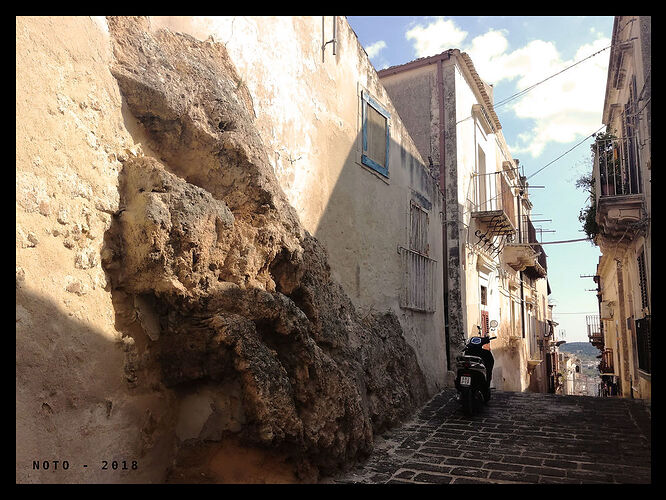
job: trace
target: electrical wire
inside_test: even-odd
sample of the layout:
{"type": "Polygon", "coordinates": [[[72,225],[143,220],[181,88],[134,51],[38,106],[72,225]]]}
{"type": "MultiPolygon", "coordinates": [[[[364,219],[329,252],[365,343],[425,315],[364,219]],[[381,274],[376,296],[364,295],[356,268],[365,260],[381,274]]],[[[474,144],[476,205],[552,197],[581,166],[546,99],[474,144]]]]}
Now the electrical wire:
{"type": "Polygon", "coordinates": [[[495,109],[502,106],[515,99],[523,95],[537,86],[564,72],[565,71],[572,68],[588,59],[589,59],[610,48],[617,45],[621,45],[627,42],[636,39],[632,38],[622,42],[617,42],[605,47],[594,53],[578,61],[558,72],[548,77],[541,81],[536,83],[525,89],[494,104],[495,109]]]}
{"type": "Polygon", "coordinates": [[[603,124],[601,127],[591,134],[587,136],[578,143],[568,150],[559,156],[542,167],[538,170],[525,178],[529,179],[546,168],[547,167],[555,162],[564,156],[583,143],[588,139],[592,137],[607,126],[603,124]]]}
{"type": "Polygon", "coordinates": [[[558,72],[546,78],[545,79],[530,86],[525,89],[494,104],[495,109],[502,106],[515,99],[523,95],[539,85],[566,71],[587,60],[612,47],[614,45],[612,44],[580,60],[558,72]]]}
{"type": "Polygon", "coordinates": [[[563,312],[553,311],[553,316],[558,315],[562,315],[569,314],[573,315],[580,314],[597,314],[598,312],[599,311],[585,312],[563,312]]]}
{"type": "Polygon", "coordinates": [[[588,238],[581,238],[577,239],[564,240],[556,241],[552,241],[529,243],[529,245],[539,245],[552,244],[571,243],[569,242],[592,241],[588,238]]]}
{"type": "Polygon", "coordinates": [[[619,39],[619,36],[624,30],[629,25],[636,21],[637,19],[638,18],[634,17],[631,19],[627,20],[627,21],[623,27],[618,30],[617,36],[619,39]]]}
{"type": "Polygon", "coordinates": [[[651,100],[651,96],[649,99],[648,97],[640,110],[635,113],[626,116],[628,117],[632,117],[639,116],[650,101],[651,100]]]}
{"type": "MultiPolygon", "coordinates": [[[[519,92],[508,97],[498,102],[493,104],[493,109],[496,109],[525,94],[539,85],[566,71],[587,60],[612,47],[612,44],[580,60],[558,72],[524,89],[519,92]]],[[[456,125],[473,117],[473,114],[456,122],[456,125]]]]}

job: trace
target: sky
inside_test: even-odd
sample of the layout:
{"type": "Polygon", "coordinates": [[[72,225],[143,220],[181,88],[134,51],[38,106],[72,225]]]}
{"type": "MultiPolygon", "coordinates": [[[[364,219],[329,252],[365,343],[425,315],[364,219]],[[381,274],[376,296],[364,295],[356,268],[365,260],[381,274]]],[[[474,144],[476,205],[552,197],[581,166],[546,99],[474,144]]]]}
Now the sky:
{"type": "MultiPolygon", "coordinates": [[[[613,17],[565,16],[428,16],[346,16],[348,21],[377,71],[455,48],[469,54],[481,79],[494,86],[495,110],[500,120],[504,136],[513,157],[518,158],[530,185],[530,198],[533,204],[532,217],[535,227],[543,229],[540,242],[585,238],[578,215],[587,202],[587,193],[576,187],[576,179],[592,171],[589,135],[601,129],[613,17]],[[538,83],[534,88],[503,104],[504,100],[538,83]]],[[[598,313],[596,285],[590,276],[595,274],[600,253],[597,247],[587,241],[544,245],[547,256],[548,278],[552,293],[549,297],[559,339],[569,342],[588,342],[585,317],[598,313]]]]}

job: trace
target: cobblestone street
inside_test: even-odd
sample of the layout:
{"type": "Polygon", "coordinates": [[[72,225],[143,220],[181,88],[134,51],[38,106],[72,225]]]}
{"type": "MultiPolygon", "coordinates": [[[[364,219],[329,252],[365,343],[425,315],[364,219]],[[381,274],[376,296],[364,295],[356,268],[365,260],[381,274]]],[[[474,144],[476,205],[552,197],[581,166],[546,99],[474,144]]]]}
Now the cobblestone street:
{"type": "Polygon", "coordinates": [[[446,389],[430,400],[410,421],[378,438],[374,452],[366,462],[338,477],[325,479],[322,483],[424,483],[447,484],[472,483],[519,483],[526,484],[549,483],[651,483],[650,459],[651,455],[650,406],[637,400],[494,391],[491,401],[480,413],[471,418],[463,415],[454,390],[446,389]]]}

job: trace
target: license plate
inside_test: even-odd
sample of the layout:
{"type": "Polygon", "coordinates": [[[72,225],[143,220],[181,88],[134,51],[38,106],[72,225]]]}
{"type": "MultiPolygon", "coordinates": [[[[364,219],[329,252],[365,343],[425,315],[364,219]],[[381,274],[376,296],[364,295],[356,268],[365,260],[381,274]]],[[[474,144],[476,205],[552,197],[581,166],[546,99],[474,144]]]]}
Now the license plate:
{"type": "Polygon", "coordinates": [[[471,377],[467,376],[461,376],[460,381],[460,385],[463,386],[470,386],[471,384],[471,377]]]}

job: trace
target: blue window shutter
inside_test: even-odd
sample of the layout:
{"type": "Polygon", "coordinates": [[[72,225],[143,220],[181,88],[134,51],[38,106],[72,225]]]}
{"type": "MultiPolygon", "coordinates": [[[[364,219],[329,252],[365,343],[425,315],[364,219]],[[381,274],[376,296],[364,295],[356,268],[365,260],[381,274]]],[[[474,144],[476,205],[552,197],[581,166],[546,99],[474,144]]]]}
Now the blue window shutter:
{"type": "Polygon", "coordinates": [[[388,169],[389,165],[390,133],[390,113],[365,91],[362,91],[362,154],[361,159],[363,164],[371,168],[386,177],[390,177],[388,169]],[[386,119],[386,148],[385,161],[383,165],[368,157],[365,153],[368,149],[367,120],[368,111],[366,107],[369,105],[386,119]]]}

